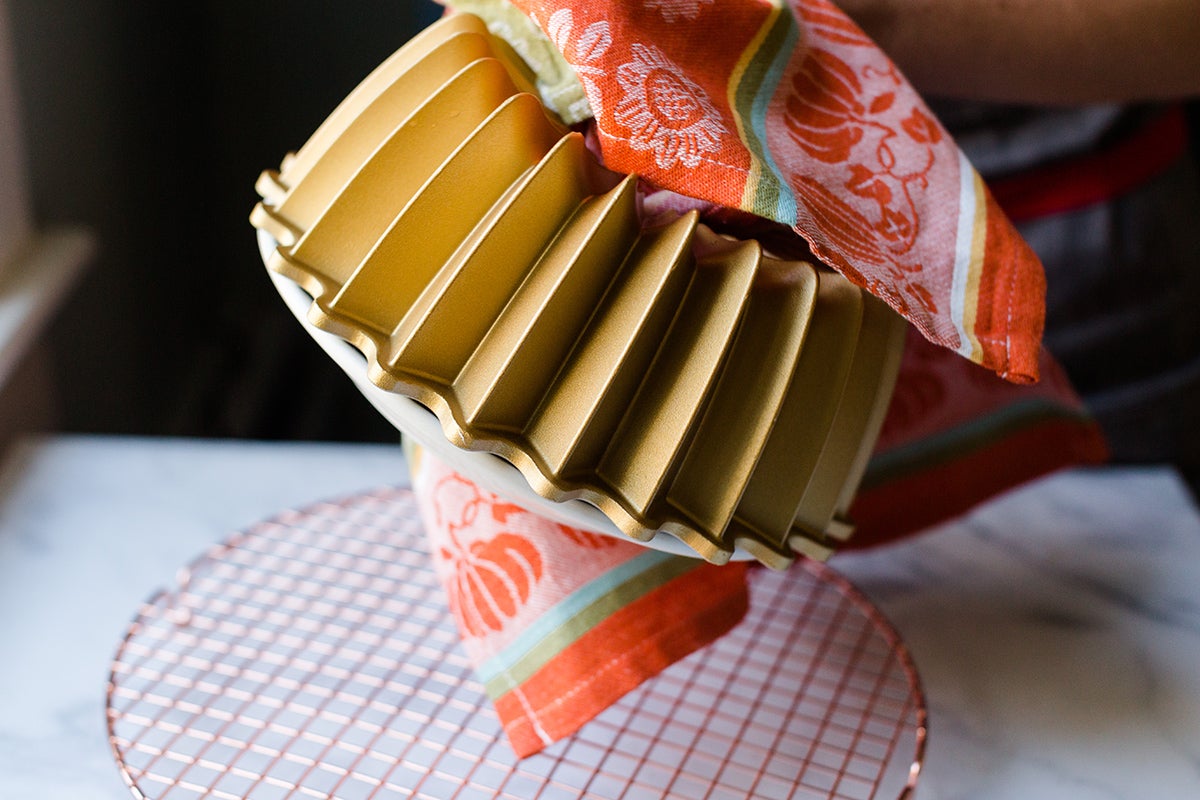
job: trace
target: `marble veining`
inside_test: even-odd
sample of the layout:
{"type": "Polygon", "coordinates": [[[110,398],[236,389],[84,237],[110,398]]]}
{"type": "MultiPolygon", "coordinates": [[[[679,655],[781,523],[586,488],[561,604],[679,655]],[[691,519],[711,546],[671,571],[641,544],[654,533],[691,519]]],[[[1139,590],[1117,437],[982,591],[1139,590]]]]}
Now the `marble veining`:
{"type": "MultiPolygon", "coordinates": [[[[1200,514],[1173,472],[1165,469],[1106,469],[1060,474],[1009,494],[954,523],[883,549],[836,555],[833,564],[878,603],[910,645],[930,705],[930,743],[917,800],[1200,798],[1200,514]]],[[[398,447],[64,437],[25,441],[7,453],[0,479],[0,800],[128,798],[104,739],[104,685],[113,651],[141,602],[159,587],[173,583],[177,569],[235,530],[288,509],[386,484],[404,484],[408,476],[398,447]]]]}
{"type": "Polygon", "coordinates": [[[961,521],[894,546],[870,552],[837,556],[834,564],[882,606],[909,643],[925,684],[931,714],[930,749],[919,798],[1200,798],[1200,519],[1184,487],[1170,471],[1122,469],[1061,474],[1007,495],[961,521]]]}

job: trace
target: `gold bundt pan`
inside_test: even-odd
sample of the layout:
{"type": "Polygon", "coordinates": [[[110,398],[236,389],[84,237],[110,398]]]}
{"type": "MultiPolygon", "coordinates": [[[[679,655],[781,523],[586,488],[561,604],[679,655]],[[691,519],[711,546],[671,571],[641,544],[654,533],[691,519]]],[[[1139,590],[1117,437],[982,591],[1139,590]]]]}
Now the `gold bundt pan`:
{"type": "Polygon", "coordinates": [[[738,547],[770,566],[783,567],[798,553],[824,558],[851,530],[844,517],[879,429],[898,365],[904,322],[881,303],[827,269],[765,257],[758,243],[720,237],[699,224],[694,212],[653,228],[639,220],[635,178],[602,169],[582,140],[545,111],[522,62],[475,17],[462,14],[443,19],[407,44],[366,79],[278,172],[264,172],[251,222],[279,242],[266,267],[298,284],[314,299],[307,318],[315,327],[343,338],[363,353],[372,383],[416,400],[436,414],[446,438],[461,448],[491,452],[515,464],[536,493],[553,500],[585,499],[633,539],[647,541],[659,531],[672,533],[709,561],[724,562],[738,547]]]}

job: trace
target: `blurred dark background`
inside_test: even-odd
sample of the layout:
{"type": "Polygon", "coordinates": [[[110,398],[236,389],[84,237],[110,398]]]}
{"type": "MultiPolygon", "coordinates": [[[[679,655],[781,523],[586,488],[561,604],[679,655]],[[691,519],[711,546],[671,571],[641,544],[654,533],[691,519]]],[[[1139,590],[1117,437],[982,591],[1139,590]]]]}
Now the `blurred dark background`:
{"type": "Polygon", "coordinates": [[[98,251],[46,335],[39,368],[52,371],[59,428],[69,431],[202,436],[396,441],[396,434],[301,329],[274,292],[262,266],[247,217],[257,197],[252,186],[261,169],[277,166],[285,151],[297,149],[339,101],[377,64],[442,12],[428,0],[311,0],[175,3],[117,0],[8,0],[8,13],[16,60],[32,200],[37,224],[83,224],[95,234],[98,251]]]}

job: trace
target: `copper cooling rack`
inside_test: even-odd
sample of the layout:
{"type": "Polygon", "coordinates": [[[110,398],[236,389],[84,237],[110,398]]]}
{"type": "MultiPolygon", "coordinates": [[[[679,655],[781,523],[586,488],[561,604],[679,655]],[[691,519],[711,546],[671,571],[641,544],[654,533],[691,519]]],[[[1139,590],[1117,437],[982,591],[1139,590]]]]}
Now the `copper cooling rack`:
{"type": "Polygon", "coordinates": [[[782,573],[760,570],[753,576],[751,610],[743,623],[717,643],[675,664],[544,753],[517,761],[464,654],[430,561],[410,491],[386,489],[282,515],[253,527],[210,551],[182,572],[176,589],[159,593],[144,604],[115,656],[107,692],[110,743],[126,782],[138,798],[266,798],[629,798],[897,798],[912,794],[925,748],[925,706],[915,670],[901,641],[875,608],[838,574],[811,562],[782,573]]]}

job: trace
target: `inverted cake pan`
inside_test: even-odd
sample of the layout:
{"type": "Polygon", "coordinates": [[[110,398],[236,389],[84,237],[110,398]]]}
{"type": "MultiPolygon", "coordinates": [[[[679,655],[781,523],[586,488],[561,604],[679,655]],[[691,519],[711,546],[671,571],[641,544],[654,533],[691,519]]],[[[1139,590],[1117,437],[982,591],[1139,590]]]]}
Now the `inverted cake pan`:
{"type": "Polygon", "coordinates": [[[845,515],[882,422],[899,361],[905,323],[883,304],[825,267],[768,257],[757,243],[714,234],[691,213],[650,226],[640,217],[636,176],[611,173],[534,95],[528,69],[474,17],[456,14],[432,26],[377,69],[339,107],[305,145],[258,181],[262,201],[252,213],[267,267],[288,304],[389,420],[488,488],[563,521],[665,547],[674,539],[715,563],[740,553],[780,568],[798,554],[823,558],[853,530],[845,515]]]}

